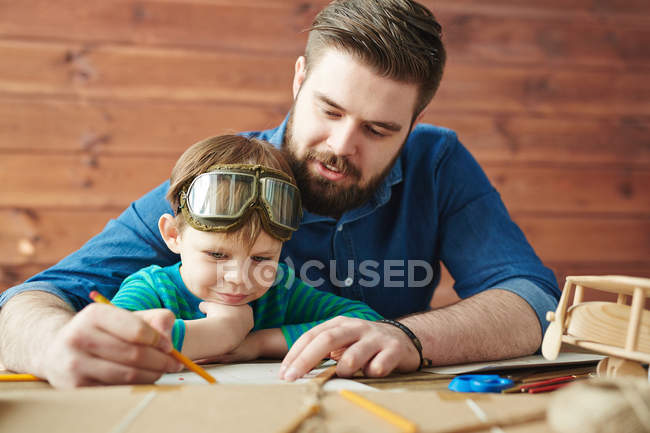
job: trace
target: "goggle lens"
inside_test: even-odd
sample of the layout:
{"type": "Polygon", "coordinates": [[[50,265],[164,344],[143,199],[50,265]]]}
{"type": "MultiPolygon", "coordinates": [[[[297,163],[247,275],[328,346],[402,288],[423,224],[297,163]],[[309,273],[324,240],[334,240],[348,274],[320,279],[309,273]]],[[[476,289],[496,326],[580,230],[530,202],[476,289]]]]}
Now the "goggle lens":
{"type": "Polygon", "coordinates": [[[261,178],[262,192],[261,197],[267,205],[270,212],[270,219],[275,223],[291,230],[296,230],[300,223],[301,215],[300,201],[297,196],[298,191],[295,186],[279,179],[271,178],[261,178]]]}
{"type": "Polygon", "coordinates": [[[197,224],[205,230],[207,226],[216,229],[223,227],[225,231],[247,212],[251,206],[257,202],[264,211],[267,222],[281,230],[277,236],[285,240],[288,234],[282,230],[296,231],[302,217],[302,212],[299,191],[295,185],[278,177],[280,174],[258,173],[259,166],[253,166],[249,170],[254,173],[244,173],[242,166],[231,169],[223,168],[201,174],[194,179],[187,190],[185,197],[186,207],[190,218],[198,218],[197,224]]]}
{"type": "Polygon", "coordinates": [[[213,173],[200,174],[192,183],[188,191],[187,202],[190,212],[201,218],[235,218],[241,216],[254,198],[255,176],[239,173],[213,173]],[[215,197],[220,197],[216,201],[215,197]]]}

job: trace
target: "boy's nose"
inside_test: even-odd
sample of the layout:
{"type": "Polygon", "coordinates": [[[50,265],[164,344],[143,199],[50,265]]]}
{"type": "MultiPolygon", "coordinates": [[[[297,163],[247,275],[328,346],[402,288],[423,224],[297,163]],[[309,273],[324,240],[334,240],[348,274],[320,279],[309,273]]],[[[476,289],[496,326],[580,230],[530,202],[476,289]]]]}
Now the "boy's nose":
{"type": "Polygon", "coordinates": [[[233,285],[238,286],[242,285],[244,281],[244,273],[243,266],[236,262],[230,262],[223,265],[222,271],[224,280],[229,283],[233,285]]]}

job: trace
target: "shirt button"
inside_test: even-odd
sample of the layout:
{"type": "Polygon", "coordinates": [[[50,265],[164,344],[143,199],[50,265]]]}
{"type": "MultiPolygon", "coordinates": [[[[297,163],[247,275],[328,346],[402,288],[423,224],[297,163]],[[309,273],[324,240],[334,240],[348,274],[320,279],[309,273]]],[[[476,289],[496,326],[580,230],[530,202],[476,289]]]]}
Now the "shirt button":
{"type": "Polygon", "coordinates": [[[349,277],[344,280],[344,283],[347,288],[348,287],[352,285],[353,283],[353,279],[350,277],[349,277]]]}
{"type": "Polygon", "coordinates": [[[337,231],[341,232],[343,229],[343,225],[339,225],[337,228],[337,231]]]}

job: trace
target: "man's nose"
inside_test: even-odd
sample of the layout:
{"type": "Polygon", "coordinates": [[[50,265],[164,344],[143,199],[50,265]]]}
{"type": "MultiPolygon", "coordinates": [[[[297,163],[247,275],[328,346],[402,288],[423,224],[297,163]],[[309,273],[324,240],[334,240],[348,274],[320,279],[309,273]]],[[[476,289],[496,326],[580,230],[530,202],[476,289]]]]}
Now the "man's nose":
{"type": "Polygon", "coordinates": [[[327,141],[329,147],[336,156],[348,156],[356,154],[355,131],[355,125],[351,120],[339,122],[334,126],[333,126],[327,141]]]}

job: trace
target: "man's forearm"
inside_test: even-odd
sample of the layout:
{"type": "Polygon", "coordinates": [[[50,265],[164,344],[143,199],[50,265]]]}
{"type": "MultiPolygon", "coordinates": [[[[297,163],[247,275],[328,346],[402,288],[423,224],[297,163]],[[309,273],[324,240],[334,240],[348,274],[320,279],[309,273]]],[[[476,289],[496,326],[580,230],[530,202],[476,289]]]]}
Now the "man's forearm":
{"type": "Polygon", "coordinates": [[[399,319],[418,336],[423,346],[423,356],[432,360],[435,365],[441,365],[509,358],[531,354],[537,350],[541,342],[541,328],[535,312],[524,299],[509,291],[494,289],[476,295],[444,308],[399,319]]]}
{"type": "Polygon", "coordinates": [[[27,372],[44,377],[43,367],[39,361],[43,358],[43,354],[49,342],[53,341],[55,334],[74,316],[74,310],[64,301],[56,296],[49,293],[38,291],[31,291],[18,294],[8,301],[0,310],[0,359],[5,368],[19,372],[27,372]]]}

